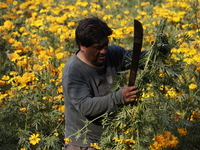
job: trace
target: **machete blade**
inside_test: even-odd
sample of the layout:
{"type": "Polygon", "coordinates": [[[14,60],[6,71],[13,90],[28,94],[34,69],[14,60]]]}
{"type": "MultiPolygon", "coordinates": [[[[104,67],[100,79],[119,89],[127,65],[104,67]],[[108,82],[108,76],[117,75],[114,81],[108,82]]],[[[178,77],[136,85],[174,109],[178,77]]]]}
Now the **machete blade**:
{"type": "Polygon", "coordinates": [[[133,86],[135,83],[137,73],[139,62],[142,45],[143,37],[143,29],[142,25],[139,21],[134,19],[134,33],[133,50],[132,58],[131,67],[129,79],[129,83],[128,86],[133,86]]]}

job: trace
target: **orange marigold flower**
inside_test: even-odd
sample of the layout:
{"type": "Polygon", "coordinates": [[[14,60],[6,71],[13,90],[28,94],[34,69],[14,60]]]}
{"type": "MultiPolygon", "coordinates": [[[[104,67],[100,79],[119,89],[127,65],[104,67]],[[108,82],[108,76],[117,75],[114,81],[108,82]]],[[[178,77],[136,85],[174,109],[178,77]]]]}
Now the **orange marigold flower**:
{"type": "Polygon", "coordinates": [[[68,138],[65,138],[64,140],[66,145],[67,144],[71,142],[72,142],[72,140],[68,138]]]}
{"type": "Polygon", "coordinates": [[[179,134],[183,136],[187,134],[187,132],[186,128],[178,128],[178,130],[179,134]]]}

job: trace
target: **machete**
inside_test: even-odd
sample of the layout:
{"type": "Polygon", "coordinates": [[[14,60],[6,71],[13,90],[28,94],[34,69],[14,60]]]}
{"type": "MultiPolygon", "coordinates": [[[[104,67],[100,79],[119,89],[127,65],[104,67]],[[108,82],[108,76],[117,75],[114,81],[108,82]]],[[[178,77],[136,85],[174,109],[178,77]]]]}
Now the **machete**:
{"type": "Polygon", "coordinates": [[[142,25],[139,21],[134,19],[134,35],[133,50],[132,59],[130,73],[128,86],[133,86],[135,83],[137,73],[139,62],[142,45],[143,35],[143,29],[142,25]]]}

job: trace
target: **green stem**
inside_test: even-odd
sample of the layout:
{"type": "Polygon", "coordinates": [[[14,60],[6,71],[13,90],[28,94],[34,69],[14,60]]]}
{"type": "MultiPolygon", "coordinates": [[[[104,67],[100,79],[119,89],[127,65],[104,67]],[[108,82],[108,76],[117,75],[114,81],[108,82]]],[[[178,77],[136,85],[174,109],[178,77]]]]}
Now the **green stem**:
{"type": "Polygon", "coordinates": [[[73,134],[67,137],[69,138],[78,134],[79,133],[80,133],[85,129],[87,128],[89,124],[90,124],[96,120],[108,114],[106,113],[102,114],[102,115],[97,117],[94,119],[90,121],[86,121],[86,122],[83,128],[80,129],[80,130],[73,134]]]}

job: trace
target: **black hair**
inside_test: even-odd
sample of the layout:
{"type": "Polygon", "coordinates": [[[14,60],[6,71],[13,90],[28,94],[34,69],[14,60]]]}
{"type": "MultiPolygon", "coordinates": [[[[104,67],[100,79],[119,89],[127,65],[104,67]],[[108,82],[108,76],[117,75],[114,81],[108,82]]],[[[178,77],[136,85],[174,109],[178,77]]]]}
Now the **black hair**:
{"type": "Polygon", "coordinates": [[[80,49],[80,45],[87,47],[88,47],[94,44],[98,44],[103,45],[107,43],[108,45],[108,36],[112,34],[112,32],[111,28],[108,27],[107,24],[98,18],[96,17],[92,17],[90,18],[86,18],[80,21],[75,33],[76,37],[76,42],[80,49]]]}

